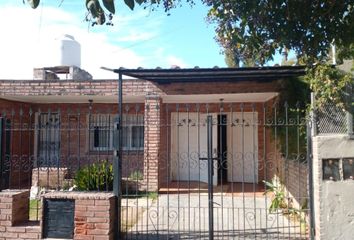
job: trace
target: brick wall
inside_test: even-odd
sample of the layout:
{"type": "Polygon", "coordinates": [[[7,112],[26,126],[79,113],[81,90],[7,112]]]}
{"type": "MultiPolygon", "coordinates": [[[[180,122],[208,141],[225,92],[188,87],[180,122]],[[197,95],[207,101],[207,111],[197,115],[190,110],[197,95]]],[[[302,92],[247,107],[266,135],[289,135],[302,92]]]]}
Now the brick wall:
{"type": "MultiPolygon", "coordinates": [[[[71,175],[80,167],[103,160],[113,161],[113,152],[109,150],[94,151],[89,149],[89,113],[91,116],[103,114],[118,114],[118,108],[117,104],[102,104],[93,102],[91,110],[89,110],[89,104],[37,104],[33,105],[33,111],[36,112],[49,112],[47,111],[56,112],[60,111],[60,130],[60,167],[65,167],[69,169],[68,175],[71,175]]],[[[135,150],[133,151],[124,151],[123,154],[122,172],[124,177],[128,177],[132,172],[137,171],[143,172],[143,150],[135,150]]],[[[136,104],[124,104],[123,108],[124,110],[123,114],[144,114],[144,106],[141,102],[136,104]]]]}
{"type": "Polygon", "coordinates": [[[280,86],[277,81],[263,82],[250,81],[228,82],[222,82],[217,81],[213,82],[200,82],[180,83],[158,84],[154,84],[158,92],[162,92],[167,95],[174,95],[197,94],[216,94],[239,93],[243,93],[266,92],[277,92],[280,90],[280,86]]]}
{"type": "Polygon", "coordinates": [[[51,189],[55,189],[58,187],[63,188],[65,185],[65,179],[67,178],[68,170],[67,168],[36,168],[32,169],[32,186],[36,186],[43,187],[51,189]]]}
{"type": "MultiPolygon", "coordinates": [[[[0,96],[50,96],[117,96],[118,92],[118,81],[114,79],[112,80],[0,80],[0,96]]],[[[148,92],[161,95],[190,94],[207,94],[230,93],[261,92],[276,92],[281,88],[277,81],[263,82],[250,81],[230,82],[213,82],[181,83],[158,84],[142,80],[129,80],[127,79],[123,81],[123,95],[136,96],[145,96],[148,92]]]]}
{"type": "MultiPolygon", "coordinates": [[[[72,178],[75,172],[79,167],[105,159],[112,161],[112,151],[103,151],[97,152],[88,150],[88,124],[89,104],[32,104],[25,109],[24,115],[29,116],[29,107],[32,109],[32,119],[22,120],[22,125],[32,124],[29,129],[33,132],[26,138],[29,144],[24,147],[34,155],[29,157],[20,158],[21,154],[13,154],[17,157],[11,160],[20,159],[30,159],[32,163],[20,165],[26,167],[27,170],[31,167],[35,158],[34,150],[35,142],[34,126],[35,122],[34,116],[36,112],[53,112],[60,111],[61,121],[60,140],[61,138],[59,167],[64,168],[68,168],[68,177],[72,178]]],[[[145,156],[143,151],[124,151],[123,158],[123,176],[127,177],[134,172],[144,172],[144,166],[152,171],[154,167],[159,169],[159,180],[156,175],[154,180],[149,182],[151,186],[158,181],[160,186],[168,180],[169,159],[171,139],[170,132],[171,129],[170,124],[171,112],[176,111],[177,104],[165,104],[160,101],[149,97],[145,103],[135,104],[124,104],[123,108],[125,114],[144,114],[144,106],[149,105],[149,109],[145,111],[146,125],[145,146],[146,147],[145,156]],[[152,166],[158,158],[158,166],[152,166]],[[152,152],[147,154],[148,147],[152,152]],[[159,106],[158,111],[155,106],[159,106]]],[[[272,140],[272,129],[263,125],[268,120],[263,118],[272,113],[271,106],[273,101],[269,101],[265,110],[263,103],[247,104],[241,105],[241,103],[225,103],[222,112],[250,112],[254,111],[258,113],[258,178],[259,182],[264,179],[270,181],[277,173],[282,168],[280,164],[281,157],[277,147],[272,140]]],[[[199,110],[196,109],[196,104],[188,104],[190,109],[186,109],[187,104],[179,104],[178,112],[194,112],[199,111],[200,113],[213,112],[220,112],[220,103],[210,103],[208,104],[200,104],[199,110]]],[[[118,112],[118,106],[115,104],[105,104],[93,103],[91,111],[91,114],[109,114],[118,112]]],[[[29,173],[20,175],[13,171],[12,178],[15,182],[27,180],[27,186],[30,186],[30,179],[22,177],[29,173]]],[[[12,108],[17,108],[21,103],[2,101],[3,105],[10,113],[12,108]]],[[[54,176],[49,179],[57,186],[57,170],[54,176]]],[[[18,148],[14,148],[14,153],[24,151],[18,148]]],[[[155,173],[152,172],[148,174],[151,181],[155,173]]],[[[19,118],[13,126],[19,126],[19,118]]],[[[62,182],[62,174],[59,174],[59,182],[62,182]]],[[[21,128],[24,132],[28,131],[25,126],[21,128]]],[[[15,167],[19,167],[19,164],[11,164],[15,167]]],[[[17,112],[13,119],[17,118],[18,114],[17,112]]],[[[42,179],[46,179],[46,174],[44,174],[42,179]]]]}
{"type": "Polygon", "coordinates": [[[283,180],[286,188],[287,194],[292,200],[292,206],[295,208],[300,209],[302,205],[304,205],[308,200],[308,168],[307,163],[303,163],[295,160],[284,160],[284,167],[286,172],[283,180]]]}
{"type": "MultiPolygon", "coordinates": [[[[97,240],[95,239],[105,240],[103,239],[111,240],[114,236],[114,210],[113,212],[115,197],[110,193],[100,193],[58,192],[52,192],[44,195],[42,201],[45,199],[71,199],[75,200],[74,224],[74,239],[97,240]]],[[[4,191],[0,193],[0,239],[7,240],[17,239],[21,240],[34,239],[42,239],[42,231],[43,221],[39,224],[35,222],[28,222],[29,191],[4,191]]]]}
{"type": "MultiPolygon", "coordinates": [[[[80,165],[106,159],[112,160],[112,153],[108,151],[96,153],[88,150],[87,127],[87,117],[89,104],[65,104],[61,103],[49,104],[32,103],[31,107],[34,112],[48,112],[50,108],[52,113],[60,110],[61,120],[61,127],[60,166],[75,170],[80,165]],[[74,129],[80,127],[79,132],[74,129]]],[[[110,97],[115,98],[117,94],[117,80],[66,81],[60,80],[45,81],[41,80],[19,81],[10,81],[2,80],[0,84],[0,96],[12,98],[18,96],[39,97],[68,96],[83,96],[110,97]]],[[[158,84],[140,80],[123,80],[123,94],[129,96],[137,96],[150,98],[148,94],[160,97],[171,94],[179,94],[183,95],[192,94],[263,92],[273,92],[279,89],[277,82],[262,82],[246,81],[234,82],[182,83],[158,84]]],[[[152,124],[148,125],[150,139],[146,146],[153,152],[148,154],[141,151],[125,152],[123,159],[123,175],[127,178],[133,171],[144,171],[149,174],[150,178],[154,176],[153,169],[160,169],[159,176],[166,181],[168,150],[165,143],[168,133],[164,132],[162,128],[168,129],[167,125],[154,128],[152,124]],[[163,144],[158,141],[154,143],[155,138],[164,139],[163,144]],[[153,148],[161,148],[154,152],[153,148]],[[154,161],[158,161],[160,165],[156,165],[154,161]]],[[[263,154],[263,147],[268,139],[267,134],[263,134],[265,130],[258,126],[258,150],[259,156],[258,171],[259,181],[271,175],[265,169],[271,164],[263,154]]],[[[99,113],[118,113],[118,104],[103,104],[94,102],[92,108],[92,114],[99,113]]],[[[145,117],[157,121],[151,118],[161,117],[158,121],[168,121],[169,116],[160,114],[164,111],[161,104],[159,113],[149,110],[145,117]]],[[[125,113],[132,113],[136,112],[134,104],[124,104],[125,113]]],[[[220,112],[219,104],[209,104],[209,112],[220,112]]],[[[253,110],[259,113],[263,112],[262,103],[256,103],[253,110]]],[[[139,113],[143,113],[145,104],[149,104],[148,99],[141,105],[139,113]]],[[[240,104],[235,102],[233,112],[240,111],[240,104]]],[[[264,122],[263,115],[258,113],[258,122],[264,122]]],[[[249,103],[242,111],[252,111],[249,103]]],[[[228,111],[229,104],[225,104],[224,112],[228,111]]],[[[156,185],[157,175],[155,180],[149,182],[156,185]]],[[[34,142],[33,131],[32,138],[29,142],[34,142]]],[[[34,122],[34,117],[30,120],[34,122]]],[[[144,135],[146,140],[148,135],[144,135]]]]}
{"type": "MultiPolygon", "coordinates": [[[[70,81],[60,80],[0,80],[0,96],[64,96],[62,97],[69,96],[117,96],[118,90],[118,80],[72,80],[70,81]]],[[[150,82],[142,80],[123,80],[123,86],[124,90],[123,94],[131,96],[134,95],[140,95],[144,96],[146,91],[160,92],[160,90],[150,82]]]]}
{"type": "Polygon", "coordinates": [[[18,191],[6,191],[0,192],[0,238],[5,240],[10,239],[26,240],[31,239],[40,239],[41,237],[39,224],[28,223],[29,191],[18,191]]]}
{"type": "Polygon", "coordinates": [[[44,199],[71,199],[75,200],[74,225],[74,239],[90,240],[94,240],[98,239],[103,240],[109,240],[113,239],[114,235],[114,203],[115,199],[113,194],[109,193],[97,192],[64,192],[51,192],[53,193],[48,193],[43,196],[44,199]]]}
{"type": "Polygon", "coordinates": [[[161,121],[160,117],[161,113],[161,99],[157,96],[148,96],[145,101],[144,130],[144,182],[148,191],[154,191],[158,190],[159,182],[158,182],[160,155],[160,150],[161,144],[160,133],[161,121]]]}
{"type": "MultiPolygon", "coordinates": [[[[90,151],[88,147],[88,126],[89,104],[33,104],[9,101],[0,99],[0,116],[4,116],[11,121],[11,128],[6,132],[11,135],[9,146],[10,146],[10,155],[3,156],[7,166],[12,167],[5,172],[8,176],[10,185],[7,187],[14,188],[30,188],[33,180],[33,184],[38,184],[38,177],[40,186],[55,188],[58,186],[62,187],[64,177],[72,178],[76,170],[80,167],[106,159],[113,161],[112,151],[90,151]],[[40,171],[38,175],[37,166],[37,153],[36,148],[38,141],[38,136],[35,131],[38,123],[35,117],[39,112],[43,113],[52,112],[50,113],[60,112],[60,153],[58,166],[61,170],[47,168],[40,171]],[[59,174],[59,183],[58,180],[58,172],[59,174]]],[[[144,156],[142,150],[135,150],[133,151],[124,151],[123,156],[123,176],[128,177],[131,173],[136,171],[143,172],[143,160],[144,156]]],[[[92,106],[91,114],[117,114],[118,110],[117,104],[101,104],[93,103],[92,106]]],[[[144,108],[144,104],[124,104],[124,114],[143,114],[144,108]]],[[[7,148],[4,144],[3,149],[7,148]]]]}

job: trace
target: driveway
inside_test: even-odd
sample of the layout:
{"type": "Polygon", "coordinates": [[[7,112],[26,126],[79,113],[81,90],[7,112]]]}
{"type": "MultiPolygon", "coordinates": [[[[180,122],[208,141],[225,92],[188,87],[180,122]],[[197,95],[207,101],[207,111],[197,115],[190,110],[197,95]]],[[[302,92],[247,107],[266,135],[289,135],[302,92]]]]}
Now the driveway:
{"type": "MultiPolygon", "coordinates": [[[[136,214],[136,210],[131,212],[136,215],[136,222],[127,230],[126,239],[208,239],[209,233],[208,194],[200,193],[202,194],[163,194],[153,201],[139,200],[136,202],[127,203],[127,207],[132,209],[140,207],[140,213],[136,214]]],[[[306,235],[300,232],[300,224],[280,213],[269,214],[268,209],[271,199],[265,196],[235,196],[223,194],[214,196],[214,239],[306,239],[306,235]]]]}

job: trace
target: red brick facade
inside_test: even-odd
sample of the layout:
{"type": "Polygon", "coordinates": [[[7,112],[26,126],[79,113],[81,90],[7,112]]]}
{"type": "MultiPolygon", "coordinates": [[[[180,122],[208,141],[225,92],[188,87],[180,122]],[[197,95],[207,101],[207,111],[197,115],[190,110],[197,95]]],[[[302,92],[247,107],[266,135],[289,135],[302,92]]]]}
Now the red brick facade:
{"type": "MultiPolygon", "coordinates": [[[[119,111],[115,102],[118,91],[117,86],[117,80],[67,81],[56,80],[50,81],[33,80],[27,81],[8,81],[2,80],[0,84],[0,97],[8,100],[0,100],[0,114],[3,115],[5,109],[7,118],[13,109],[23,108],[23,115],[19,116],[17,112],[12,119],[19,124],[21,129],[29,129],[21,133],[12,133],[12,141],[22,143],[20,148],[12,147],[12,161],[16,161],[15,156],[27,156],[26,160],[30,166],[34,165],[36,154],[36,137],[35,126],[37,113],[60,112],[60,167],[69,168],[74,170],[83,165],[106,159],[112,161],[112,150],[97,152],[90,150],[88,135],[88,115],[93,114],[115,114],[119,111]],[[72,98],[73,103],[63,103],[67,98],[72,98]],[[90,98],[94,99],[92,105],[87,102],[90,98]],[[46,104],[46,100],[57,103],[46,104]],[[75,103],[75,98],[80,102],[87,103],[75,103]]],[[[278,81],[258,82],[254,81],[199,83],[180,83],[158,84],[141,80],[124,80],[123,89],[123,95],[135,103],[123,103],[124,114],[139,114],[144,115],[145,126],[144,133],[144,150],[124,151],[123,156],[123,176],[128,177],[135,172],[141,172],[144,176],[143,186],[148,186],[149,191],[154,191],[166,183],[171,166],[169,165],[171,137],[171,128],[170,123],[171,113],[177,111],[174,103],[164,104],[164,96],[173,95],[182,95],[186,97],[197,94],[227,94],[244,93],[275,92],[279,90],[278,81]]],[[[264,127],[264,102],[248,103],[243,105],[239,102],[224,103],[222,112],[257,112],[259,125],[257,129],[258,147],[258,180],[271,179],[276,173],[278,154],[268,154],[274,150],[272,143],[270,130],[264,127]]],[[[12,186],[30,186],[31,171],[18,175],[14,170],[10,181],[12,186]]],[[[208,107],[201,102],[199,113],[220,113],[220,103],[208,103],[208,107]]],[[[189,110],[185,110],[187,102],[179,105],[179,112],[196,112],[196,104],[190,104],[189,110]]],[[[72,177],[69,169],[68,178],[72,177]]],[[[267,105],[271,105],[271,100],[267,105]]]]}

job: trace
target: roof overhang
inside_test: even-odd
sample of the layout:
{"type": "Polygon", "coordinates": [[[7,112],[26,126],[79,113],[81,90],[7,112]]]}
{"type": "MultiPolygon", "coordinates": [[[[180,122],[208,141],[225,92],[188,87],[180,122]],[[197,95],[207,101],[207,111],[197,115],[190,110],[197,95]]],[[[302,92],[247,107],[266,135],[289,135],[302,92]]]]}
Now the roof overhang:
{"type": "MultiPolygon", "coordinates": [[[[265,102],[277,96],[279,94],[275,92],[265,92],[263,93],[245,93],[223,94],[202,94],[180,95],[163,95],[161,96],[163,103],[171,103],[169,104],[178,103],[216,103],[222,101],[226,103],[229,102],[265,102]]],[[[51,104],[55,103],[70,104],[74,103],[78,104],[87,103],[92,100],[94,103],[98,103],[117,104],[117,96],[99,96],[95,95],[89,96],[56,96],[52,95],[48,96],[24,96],[1,96],[0,98],[12,101],[24,102],[42,104],[51,104]]],[[[145,97],[144,95],[136,96],[130,96],[126,95],[123,99],[123,103],[144,103],[145,97]]]]}
{"type": "Polygon", "coordinates": [[[127,69],[123,68],[115,69],[113,71],[124,76],[128,76],[133,78],[142,79],[155,82],[160,84],[178,82],[205,82],[228,81],[263,81],[261,82],[301,76],[305,74],[305,66],[281,66],[279,67],[258,67],[236,68],[197,68],[199,67],[186,69],[177,68],[165,69],[158,68],[154,69],[145,69],[141,68],[135,69],[127,69]]]}

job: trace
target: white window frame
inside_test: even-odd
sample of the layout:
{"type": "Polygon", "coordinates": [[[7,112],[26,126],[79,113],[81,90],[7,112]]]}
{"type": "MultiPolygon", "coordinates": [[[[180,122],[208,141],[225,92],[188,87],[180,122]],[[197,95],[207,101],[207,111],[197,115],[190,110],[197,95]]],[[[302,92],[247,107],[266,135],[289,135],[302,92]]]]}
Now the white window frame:
{"type": "Polygon", "coordinates": [[[129,131],[123,131],[123,150],[144,150],[144,118],[143,114],[123,114],[123,119],[122,123],[123,125],[123,129],[127,130],[129,131]],[[137,147],[133,147],[133,130],[132,132],[133,127],[143,127],[142,136],[142,145],[137,147]],[[128,145],[124,146],[124,138],[127,137],[127,144],[128,145]]]}
{"type": "MultiPolygon", "coordinates": [[[[88,141],[90,151],[109,151],[113,150],[114,144],[114,123],[118,116],[113,114],[93,114],[87,116],[87,120],[89,128],[88,133],[89,134],[88,141]],[[101,127],[105,128],[108,132],[107,141],[108,139],[108,146],[96,147],[94,146],[95,142],[95,127],[101,127]]],[[[144,150],[144,140],[142,141],[142,145],[139,147],[133,147],[133,136],[132,131],[133,127],[139,126],[144,128],[144,122],[142,114],[123,114],[123,122],[122,120],[123,128],[123,143],[124,145],[124,137],[128,136],[127,143],[125,146],[123,145],[123,150],[144,150]],[[124,131],[125,128],[128,131],[124,131]]],[[[144,129],[142,134],[144,135],[144,129]]]]}

